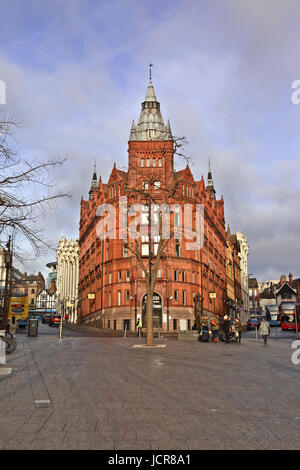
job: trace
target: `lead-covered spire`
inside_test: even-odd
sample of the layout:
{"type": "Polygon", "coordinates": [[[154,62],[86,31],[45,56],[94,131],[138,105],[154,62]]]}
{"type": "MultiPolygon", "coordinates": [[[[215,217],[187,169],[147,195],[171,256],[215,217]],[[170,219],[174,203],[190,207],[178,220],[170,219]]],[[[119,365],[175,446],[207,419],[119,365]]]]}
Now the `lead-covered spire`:
{"type": "Polygon", "coordinates": [[[94,163],[93,178],[92,176],[91,187],[89,193],[91,199],[92,194],[96,189],[97,191],[98,184],[97,180],[96,163],[94,163]]]}
{"type": "Polygon", "coordinates": [[[132,126],[129,141],[166,140],[172,140],[171,128],[169,123],[165,126],[160,109],[160,104],[157,99],[152,82],[152,79],[150,78],[148,85],[144,102],[143,102],[138,124],[132,126]]]}
{"type": "Polygon", "coordinates": [[[208,172],[207,185],[207,189],[209,189],[211,194],[211,198],[214,199],[216,198],[216,192],[214,188],[212,176],[210,161],[209,162],[208,172]]]}

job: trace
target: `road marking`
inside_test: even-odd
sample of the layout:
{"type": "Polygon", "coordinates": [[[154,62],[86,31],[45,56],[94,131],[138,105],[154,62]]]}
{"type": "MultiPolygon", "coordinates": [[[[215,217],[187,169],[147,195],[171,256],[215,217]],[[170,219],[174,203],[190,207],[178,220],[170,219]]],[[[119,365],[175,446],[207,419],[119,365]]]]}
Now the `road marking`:
{"type": "Polygon", "coordinates": [[[48,404],[52,402],[49,400],[35,400],[35,404],[48,404]]]}
{"type": "Polygon", "coordinates": [[[12,370],[12,368],[0,368],[0,375],[7,375],[11,374],[12,370]]]}

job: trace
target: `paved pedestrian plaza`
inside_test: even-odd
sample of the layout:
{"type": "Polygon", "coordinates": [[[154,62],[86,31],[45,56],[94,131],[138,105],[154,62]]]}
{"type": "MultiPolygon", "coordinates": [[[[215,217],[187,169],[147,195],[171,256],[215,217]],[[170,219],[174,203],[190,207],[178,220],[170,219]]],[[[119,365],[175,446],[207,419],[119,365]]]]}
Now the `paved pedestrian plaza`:
{"type": "Polygon", "coordinates": [[[252,332],[243,336],[242,344],[206,343],[165,340],[166,348],[152,349],[132,348],[138,339],[101,337],[87,329],[82,333],[66,330],[62,340],[58,340],[58,330],[41,324],[38,337],[32,338],[22,331],[17,334],[18,348],[7,357],[7,364],[0,366],[4,373],[0,374],[0,449],[105,449],[112,450],[133,449],[174,450],[203,449],[300,449],[300,397],[299,390],[300,366],[291,362],[293,335],[276,340],[271,339],[266,347],[252,332]]]}

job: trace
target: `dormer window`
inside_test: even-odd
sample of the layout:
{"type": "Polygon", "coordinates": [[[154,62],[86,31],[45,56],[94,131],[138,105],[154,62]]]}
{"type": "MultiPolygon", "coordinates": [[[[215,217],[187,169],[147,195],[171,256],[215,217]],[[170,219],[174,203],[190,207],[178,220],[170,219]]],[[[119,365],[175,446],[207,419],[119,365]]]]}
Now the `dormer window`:
{"type": "Polygon", "coordinates": [[[156,130],[154,129],[147,129],[147,138],[150,139],[155,138],[156,134],[156,130]]]}

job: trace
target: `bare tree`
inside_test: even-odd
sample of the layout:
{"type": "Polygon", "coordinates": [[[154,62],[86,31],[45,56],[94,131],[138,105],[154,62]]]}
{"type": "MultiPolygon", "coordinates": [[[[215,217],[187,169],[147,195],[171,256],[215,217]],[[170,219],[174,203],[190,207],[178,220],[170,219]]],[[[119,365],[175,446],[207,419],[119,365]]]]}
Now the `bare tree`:
{"type": "Polygon", "coordinates": [[[50,244],[43,235],[41,220],[41,216],[45,214],[47,210],[52,207],[58,199],[69,196],[69,194],[59,192],[53,194],[53,185],[50,180],[50,173],[54,168],[63,164],[65,159],[54,159],[46,161],[40,161],[36,160],[30,161],[23,159],[14,148],[16,141],[15,135],[16,131],[21,124],[14,116],[8,117],[4,115],[0,115],[0,235],[2,239],[7,237],[13,230],[15,235],[19,240],[19,249],[26,239],[29,242],[36,256],[44,249],[52,248],[50,244]]]}
{"type": "MultiPolygon", "coordinates": [[[[149,239],[148,267],[145,263],[141,247],[142,245],[141,240],[130,240],[130,232],[129,238],[125,245],[136,259],[144,274],[147,291],[146,309],[147,333],[147,345],[151,347],[154,343],[153,338],[153,300],[159,267],[162,258],[165,254],[170,239],[174,238],[174,224],[170,223],[170,230],[168,239],[163,237],[163,229],[162,212],[159,213],[158,224],[159,241],[156,245],[155,253],[152,253],[151,244],[151,206],[159,203],[166,207],[171,202],[177,201],[182,202],[183,197],[178,191],[178,175],[173,170],[173,180],[166,182],[166,186],[155,187],[155,176],[150,174],[147,180],[147,191],[145,186],[133,188],[128,188],[128,195],[133,194],[139,195],[141,200],[149,201],[147,203],[149,209],[148,216],[149,231],[148,235],[149,239]]],[[[173,154],[183,158],[187,163],[191,159],[185,155],[184,148],[185,144],[187,143],[184,137],[179,138],[173,137],[173,154]]],[[[145,180],[145,174],[140,171],[140,168],[133,168],[138,176],[145,180]]],[[[162,143],[161,154],[161,158],[164,158],[165,150],[162,143]]]]}

